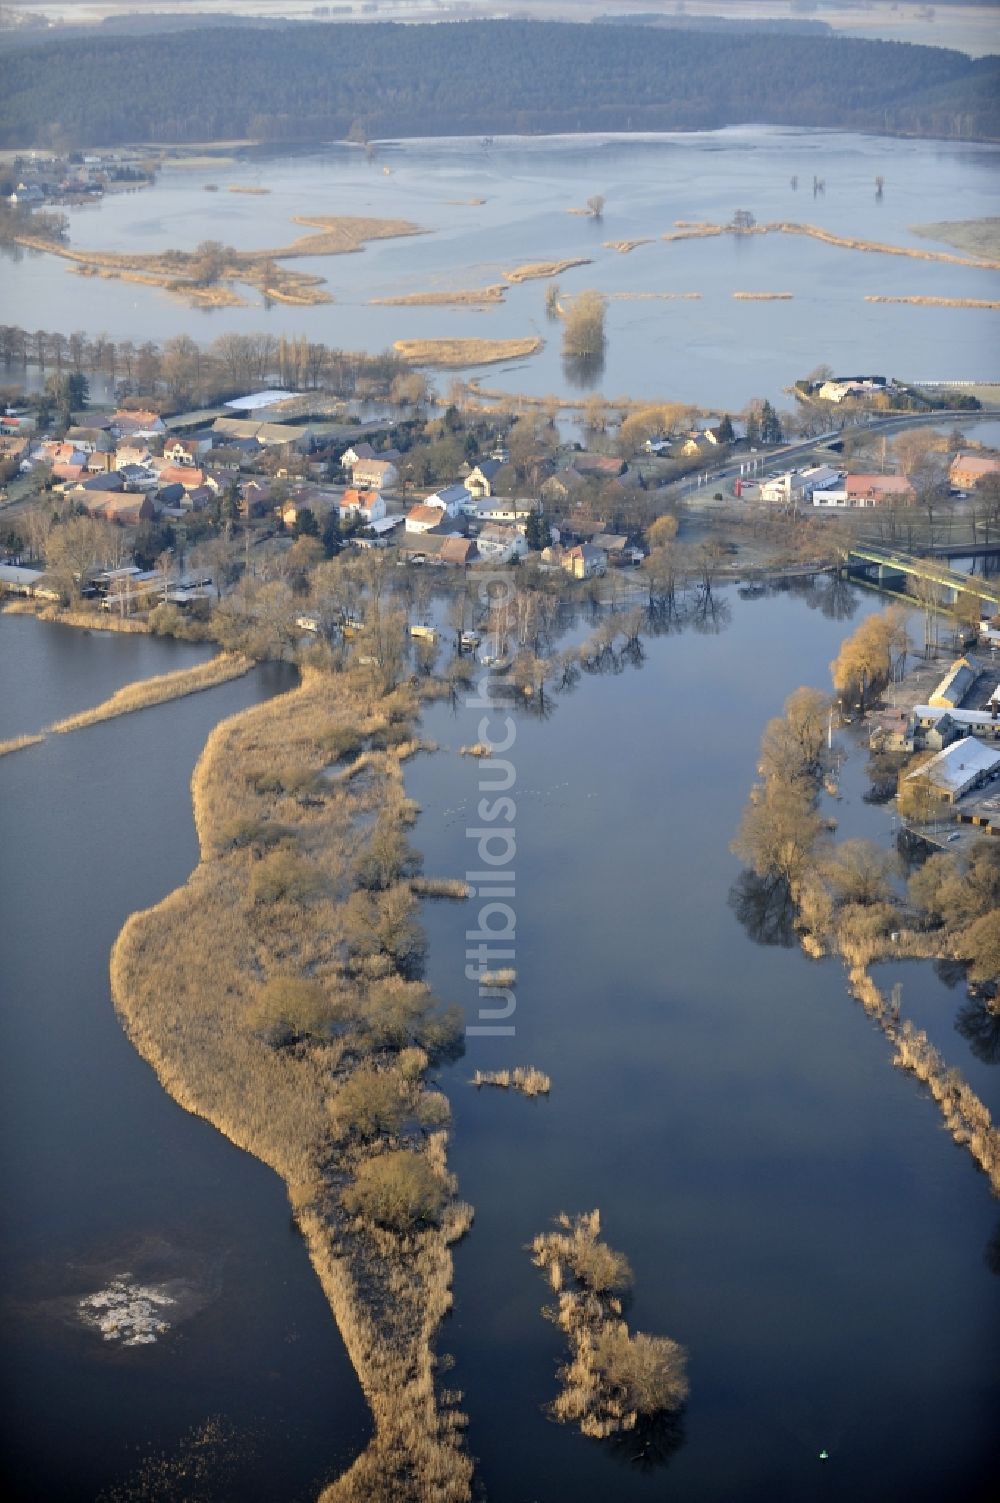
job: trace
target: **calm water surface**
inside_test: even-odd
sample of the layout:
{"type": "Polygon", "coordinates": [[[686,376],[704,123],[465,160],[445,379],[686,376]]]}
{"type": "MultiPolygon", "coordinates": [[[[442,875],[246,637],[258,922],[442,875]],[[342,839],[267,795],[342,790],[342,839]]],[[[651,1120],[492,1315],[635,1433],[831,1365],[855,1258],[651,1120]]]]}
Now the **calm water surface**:
{"type": "MultiPolygon", "coordinates": [[[[192,1483],[175,1475],[194,1455],[208,1464],[202,1497],[307,1500],[365,1444],[368,1412],[304,1247],[291,1225],[284,1188],[272,1173],[174,1104],[127,1041],[111,1006],[108,953],[125,918],[182,883],[198,859],[188,788],[193,765],[217,720],[290,687],[288,670],[264,667],[242,681],[64,736],[0,760],[0,904],[3,944],[0,1026],[3,1231],[0,1235],[5,1353],[0,1369],[4,1492],[17,1500],[88,1502],[115,1486],[129,1499],[190,1498],[192,1483]],[[167,1280],[180,1302],[167,1313],[173,1328],[154,1344],[126,1349],[81,1326],[77,1302],[124,1273],[151,1285],[167,1280]],[[223,1418],[222,1443],[192,1450],[190,1435],[214,1415],[223,1418]],[[153,1487],[147,1468],[150,1457],[163,1457],[153,1487]]],[[[124,682],[199,660],[203,649],[140,637],[90,635],[17,617],[0,617],[0,736],[32,728],[100,699],[124,682]]]]}
{"type": "Polygon", "coordinates": [[[844,133],[771,127],[739,127],[715,132],[627,137],[500,138],[489,150],[470,138],[403,141],[382,146],[371,164],[355,149],[336,145],[280,154],[264,151],[207,169],[168,168],[152,190],[110,196],[103,204],[70,210],[73,246],[144,253],[195,246],[209,236],[244,249],[283,246],[307,229],[292,223],[294,216],[342,214],[407,218],[431,232],[421,237],[372,243],[362,254],[297,260],[294,266],[326,277],[334,303],[310,308],[262,307],[252,288],[245,308],[193,311],[158,289],[75,276],[59,259],[30,253],[5,263],[0,318],[29,327],[106,333],[117,339],[163,339],[185,331],[207,341],[227,331],[269,330],[349,348],[380,349],[401,338],[543,336],[545,348],[529,361],[481,369],[487,385],[533,393],[571,394],[589,384],[611,396],[656,397],[738,407],[755,395],[779,398],[784,388],[823,361],[849,371],[877,371],[917,380],[996,377],[996,312],[864,303],[866,294],[1000,297],[1000,274],[955,266],[861,253],[785,236],[664,243],[658,238],[679,219],[727,222],[741,206],[763,221],[806,221],[847,236],[948,250],[912,235],[912,224],[973,218],[996,212],[998,148],[992,146],[887,139],[844,133]],[[417,291],[485,286],[524,261],[588,258],[559,279],[566,294],[593,286],[610,295],[605,366],[583,379],[563,369],[558,326],[545,319],[543,281],[523,283],[491,309],[370,307],[370,299],[417,291]],[[568,213],[597,192],[607,199],[602,223],[568,213]],[[790,302],[733,302],[734,291],[792,292],[790,302]],[[635,300],[635,293],[698,292],[698,301],[635,300]],[[622,256],[602,242],[645,237],[652,242],[622,256]],[[228,193],[230,185],[266,187],[266,197],[228,193]],[[884,198],[875,200],[875,176],[885,178],[884,198]],[[824,181],[826,191],[814,198],[813,177],[824,181]]]}
{"type": "MultiPolygon", "coordinates": [[[[584,680],[545,723],[519,713],[516,724],[517,1039],[474,1038],[447,1083],[456,1121],[451,1160],[477,1219],[456,1257],[456,1312],[444,1335],[471,1418],[470,1441],[490,1496],[508,1503],[672,1499],[980,1499],[996,1472],[1000,1287],[985,1258],[997,1259],[998,1205],[967,1155],[952,1145],[926,1092],[891,1066],[891,1050],[846,993],[841,966],[759,941],[762,925],[739,921],[728,899],[740,865],[727,849],[753,778],[760,730],[798,683],[822,684],[846,626],[791,596],[744,602],[728,596],[731,624],[717,635],[688,633],[651,642],[642,668],[584,680]],[[661,1437],[659,1458],[587,1440],[544,1418],[563,1342],[540,1312],[548,1291],[524,1247],[559,1212],[597,1207],[609,1242],[627,1252],[635,1271],[634,1328],[673,1335],[689,1348],[692,1394],[678,1434],[661,1437]],[[552,1075],[551,1099],[533,1102],[467,1086],[473,1069],[532,1063],[552,1075]]],[[[415,833],[429,873],[459,875],[478,864],[465,828],[477,824],[478,766],[453,751],[478,739],[480,712],[437,706],[425,715],[427,733],[450,750],[411,765],[407,788],[426,810],[415,833]]],[[[477,906],[426,904],[432,983],[475,1015],[474,989],[464,978],[465,935],[477,906]]],[[[889,843],[888,816],[861,804],[863,754],[853,750],[836,810],[844,831],[889,843]]],[[[983,1066],[951,1028],[958,992],[938,1038],[944,1052],[986,1091],[983,1066]]],[[[913,967],[902,979],[922,1027],[935,973],[913,967]]],[[[858,596],[855,620],[879,603],[858,596]]]]}

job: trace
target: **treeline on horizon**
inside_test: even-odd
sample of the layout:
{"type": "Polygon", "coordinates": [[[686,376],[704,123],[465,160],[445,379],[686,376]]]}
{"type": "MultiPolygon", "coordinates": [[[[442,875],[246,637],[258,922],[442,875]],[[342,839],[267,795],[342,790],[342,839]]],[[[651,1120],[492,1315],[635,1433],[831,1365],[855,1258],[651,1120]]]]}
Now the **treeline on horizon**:
{"type": "Polygon", "coordinates": [[[140,141],[187,142],[242,138],[276,142],[399,136],[703,129],[749,123],[856,129],[968,139],[1000,139],[1000,58],[969,59],[958,51],[840,37],[714,33],[542,22],[467,22],[426,25],[298,23],[266,31],[250,26],[201,27],[162,38],[98,35],[66,42],[52,37],[3,57],[0,97],[0,146],[98,147],[140,141]]]}

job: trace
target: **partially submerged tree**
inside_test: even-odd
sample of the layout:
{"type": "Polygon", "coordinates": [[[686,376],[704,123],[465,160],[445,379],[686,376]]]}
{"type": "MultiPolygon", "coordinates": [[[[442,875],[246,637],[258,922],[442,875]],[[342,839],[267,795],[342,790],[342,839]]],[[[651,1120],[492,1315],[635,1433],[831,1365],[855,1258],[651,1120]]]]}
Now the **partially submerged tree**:
{"type": "Polygon", "coordinates": [[[585,290],[575,297],[565,315],[563,334],[563,351],[565,355],[580,358],[594,357],[603,353],[605,341],[606,300],[602,294],[593,290],[585,290]]]}
{"type": "Polygon", "coordinates": [[[354,1184],[344,1190],[342,1197],[346,1209],[354,1215],[400,1234],[410,1233],[424,1226],[437,1224],[448,1195],[448,1187],[422,1154],[401,1148],[364,1161],[359,1165],[354,1184]]]}
{"type": "Polygon", "coordinates": [[[853,634],[844,640],[836,658],[830,666],[835,692],[848,703],[866,707],[904,666],[909,644],[905,612],[894,606],[862,621],[853,634]]]}

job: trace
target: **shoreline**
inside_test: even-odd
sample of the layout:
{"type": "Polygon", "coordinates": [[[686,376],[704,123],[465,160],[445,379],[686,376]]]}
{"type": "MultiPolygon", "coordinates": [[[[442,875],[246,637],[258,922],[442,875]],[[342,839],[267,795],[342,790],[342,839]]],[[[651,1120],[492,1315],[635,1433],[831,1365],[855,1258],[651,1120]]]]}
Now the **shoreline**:
{"type": "Polygon", "coordinates": [[[362,847],[364,817],[394,804],[405,815],[401,763],[419,744],[405,741],[388,751],[362,751],[352,765],[326,776],[321,790],[303,804],[281,792],[249,794],[232,769],[281,762],[289,785],[304,773],[321,779],[331,739],[350,729],[368,737],[387,729],[394,711],[415,715],[418,707],[405,690],[381,695],[367,678],[306,668],[298,688],[219,723],[209,737],[191,782],[201,859],[187,881],[152,908],[129,916],[111,952],[113,1001],[130,1040],[174,1100],[273,1169],[286,1183],[292,1210],[374,1416],[374,1437],[345,1473],[321,1490],[323,1503],[442,1498],[458,1503],[470,1495],[472,1464],[462,1446],[463,1421],[452,1393],[436,1391],[433,1340],[452,1301],[450,1248],[471,1224],[471,1209],[457,1201],[445,1161],[447,1134],[436,1131],[421,1141],[421,1156],[439,1182],[445,1207],[438,1221],[398,1235],[350,1216],[340,1195],[363,1164],[378,1161],[383,1144],[331,1143],[328,1085],[355,1077],[365,1047],[354,1023],[344,1033],[274,1049],[253,1030],[251,1009],[262,973],[274,967],[336,987],[345,1009],[364,1004],[365,982],[342,966],[346,911],[352,900],[344,872],[362,847]],[[250,810],[262,827],[273,814],[294,832],[296,858],[320,886],[316,895],[300,904],[287,895],[265,907],[252,885],[271,857],[231,836],[231,817],[250,810]],[[197,935],[211,936],[211,949],[199,945],[197,935]]]}

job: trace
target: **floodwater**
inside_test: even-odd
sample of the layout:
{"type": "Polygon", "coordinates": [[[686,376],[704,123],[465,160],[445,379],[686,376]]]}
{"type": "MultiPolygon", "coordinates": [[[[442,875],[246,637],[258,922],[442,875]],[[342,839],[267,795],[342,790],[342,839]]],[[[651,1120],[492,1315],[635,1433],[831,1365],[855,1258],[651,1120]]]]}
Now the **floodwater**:
{"type": "MultiPolygon", "coordinates": [[[[290,687],[290,670],[272,666],[212,690],[63,736],[0,760],[0,906],[3,942],[0,1024],[3,1231],[0,1246],[4,1354],[0,1369],[3,1492],[9,1499],[65,1503],[194,1497],[224,1498],[309,1500],[363,1448],[370,1430],[367,1407],[275,1175],[172,1102],[127,1040],[110,1002],[107,957],[129,912],[150,905],[184,881],[198,859],[188,788],[193,767],[211,729],[220,719],[290,687]]],[[[23,617],[0,616],[0,740],[97,702],[126,681],[200,661],[203,648],[135,636],[89,634],[23,617]]]]}
{"type": "MultiPolygon", "coordinates": [[[[488,1496],[502,1503],[851,1499],[981,1499],[995,1470],[1000,1243],[997,1203],[967,1154],[951,1143],[926,1092],[891,1066],[889,1047],[847,995],[839,964],[808,961],[754,890],[732,896],[741,869],[728,848],[752,779],[761,727],[798,683],[823,684],[841,637],[878,599],[830,582],[749,601],[728,589],[698,626],[647,641],[641,664],[590,677],[549,702],[548,718],[513,711],[517,1001],[514,1038],[470,1036],[465,1059],[442,1073],[456,1119],[449,1160],[477,1220],[456,1253],[455,1309],[440,1335],[470,1417],[469,1442],[488,1496]],[[679,1423],[632,1446],[589,1441],[545,1418],[563,1345],[540,1312],[549,1292],[524,1247],[559,1212],[594,1208],[635,1269],[632,1327],[678,1338],[690,1351],[691,1398],[679,1423]],[[468,1086],[472,1072],[522,1063],[550,1073],[552,1097],[534,1101],[468,1086]]],[[[276,1177],[173,1104],[128,1043],[110,1006],[106,958],[125,916],[181,883],[197,859],[187,787],[196,757],[217,720],[288,685],[287,670],[270,668],[218,689],[49,741],[1,760],[3,961],[3,1420],[6,1492],[19,1500],[190,1498],[306,1501],[365,1444],[368,1414],[276,1177]]],[[[95,701],[131,677],[198,660],[199,648],[129,637],[105,639],[10,615],[0,618],[2,737],[95,701]],[[39,678],[63,685],[39,703],[39,678]]],[[[481,865],[466,830],[482,824],[479,765],[456,748],[510,730],[471,705],[428,708],[424,728],[443,750],[409,764],[407,786],[424,810],[415,834],[428,874],[458,876],[481,865]]],[[[903,1006],[992,1106],[998,1041],[980,1017],[953,1029],[965,997],[924,966],[878,977],[903,983],[903,1006]]],[[[480,905],[425,904],[431,984],[477,1019],[464,951],[480,905]]],[[[864,755],[847,736],[840,800],[829,803],[845,834],[892,840],[888,814],[863,804],[864,755]]]]}
{"type": "Polygon", "coordinates": [[[295,260],[294,267],[324,276],[335,302],[310,308],[264,307],[254,289],[243,289],[250,307],[192,311],[163,290],[75,275],[64,260],[28,252],[7,261],[0,298],[0,319],[23,326],[106,334],[116,340],[161,340],[185,331],[206,342],[224,333],[260,331],[371,351],[411,337],[542,338],[546,345],[531,359],[472,370],[488,387],[569,397],[594,389],[610,397],[658,398],[738,408],[757,395],[781,400],[785,388],[823,362],[848,373],[877,372],[912,380],[982,380],[997,376],[995,311],[865,303],[868,294],[998,299],[1000,273],[844,249],[796,236],[726,237],[665,243],[659,237],[681,219],[726,222],[742,207],[761,221],[807,222],[850,237],[949,251],[912,233],[913,224],[983,217],[996,211],[997,146],[883,138],[816,130],[750,126],[702,133],[631,136],[408,140],[380,145],[370,163],[359,150],[337,144],[280,152],[261,149],[208,168],[166,168],[155,186],[70,211],[72,246],[147,254],[215,238],[244,250],[285,245],[308,229],[293,223],[294,216],[343,214],[408,219],[429,231],[425,236],[371,243],[361,254],[295,260]],[[558,279],[565,296],[592,286],[609,295],[606,359],[585,373],[563,367],[558,324],[546,318],[544,280],[510,287],[505,305],[487,308],[373,307],[370,300],[414,292],[484,286],[526,261],[588,259],[558,279]],[[734,302],[735,291],[792,292],[791,301],[734,302]],[[597,193],[607,200],[602,221],[571,213],[597,193]],[[602,242],[646,238],[651,241],[622,256],[602,242]],[[698,292],[698,300],[667,300],[638,294],[698,292]],[[229,186],[265,187],[266,195],[230,194],[229,186]]]}
{"type": "MultiPolygon", "coordinates": [[[[740,864],[728,849],[753,777],[761,728],[797,684],[823,685],[848,621],[826,614],[846,593],[828,585],[749,601],[726,591],[717,621],[647,642],[642,666],[586,678],[543,719],[512,711],[516,857],[498,871],[515,873],[517,999],[514,1037],[469,1036],[466,1057],[445,1075],[456,1121],[450,1160],[477,1220],[456,1254],[455,1312],[442,1337],[470,1416],[469,1438],[488,1496],[510,1503],[780,1500],[984,1499],[996,1477],[1000,1242],[997,1203],[967,1154],[952,1144],[926,1091],[891,1065],[891,1049],[848,996],[839,963],[809,961],[752,886],[734,903],[740,864]],[[636,1273],[631,1326],[680,1339],[690,1353],[691,1397],[679,1424],[636,1444],[592,1441],[545,1418],[563,1348],[560,1332],[540,1315],[551,1294],[524,1247],[556,1214],[597,1208],[607,1240],[627,1254],[636,1273]],[[467,1084],[474,1070],[533,1064],[552,1076],[551,1097],[534,1101],[467,1084]]],[[[480,763],[455,755],[459,745],[511,736],[505,704],[486,727],[479,707],[438,704],[425,713],[425,732],[446,750],[410,764],[406,786],[425,810],[414,835],[430,875],[458,876],[482,866],[467,829],[484,826],[480,763]]],[[[430,982],[477,1024],[475,988],[465,977],[466,930],[476,930],[480,904],[425,903],[430,982]]],[[[865,753],[846,740],[841,802],[829,802],[846,835],[864,833],[889,848],[889,814],[862,804],[865,753]]],[[[903,967],[903,1003],[923,1026],[944,989],[931,968],[903,967]]],[[[987,1066],[951,1028],[960,990],[935,1041],[988,1097],[987,1066]]],[[[849,589],[855,622],[880,602],[849,589]]]]}

